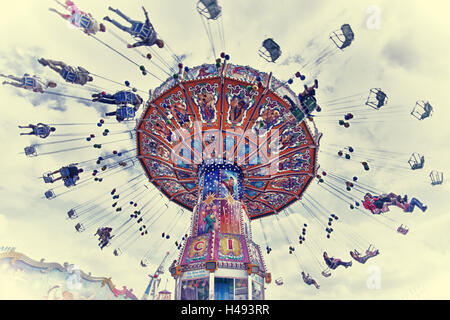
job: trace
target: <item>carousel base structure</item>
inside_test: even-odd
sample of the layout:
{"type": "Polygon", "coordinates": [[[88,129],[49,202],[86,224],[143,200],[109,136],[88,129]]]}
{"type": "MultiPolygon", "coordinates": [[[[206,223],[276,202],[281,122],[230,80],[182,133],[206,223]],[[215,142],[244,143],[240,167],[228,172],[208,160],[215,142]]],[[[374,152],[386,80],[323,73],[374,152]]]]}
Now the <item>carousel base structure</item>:
{"type": "Polygon", "coordinates": [[[201,187],[199,203],[195,208],[192,220],[191,233],[186,242],[177,264],[172,266],[170,270],[176,281],[175,299],[184,300],[264,300],[264,282],[270,282],[270,274],[266,272],[266,268],[260,251],[260,247],[251,240],[250,221],[242,200],[242,183],[243,175],[242,171],[237,165],[216,159],[207,161],[199,166],[198,173],[201,187]]]}

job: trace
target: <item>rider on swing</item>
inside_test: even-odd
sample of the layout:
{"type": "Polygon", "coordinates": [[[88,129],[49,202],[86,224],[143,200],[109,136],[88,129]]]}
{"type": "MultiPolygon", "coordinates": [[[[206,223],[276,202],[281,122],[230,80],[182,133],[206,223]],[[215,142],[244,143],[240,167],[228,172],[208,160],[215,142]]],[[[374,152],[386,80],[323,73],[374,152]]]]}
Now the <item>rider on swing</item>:
{"type": "Polygon", "coordinates": [[[11,85],[16,87],[21,88],[35,92],[44,93],[47,88],[54,88],[58,85],[55,82],[51,81],[44,82],[41,78],[35,75],[31,76],[25,73],[23,77],[19,77],[12,75],[5,76],[7,75],[0,74],[0,78],[1,77],[7,78],[15,82],[9,81],[3,81],[2,84],[5,85],[11,85]]]}
{"type": "Polygon", "coordinates": [[[105,228],[99,228],[94,236],[97,235],[99,235],[99,239],[98,240],[100,241],[99,245],[101,249],[102,249],[109,244],[109,240],[110,240],[115,236],[111,236],[112,228],[108,227],[103,227],[105,228]]]}
{"type": "Polygon", "coordinates": [[[37,125],[30,124],[27,126],[17,126],[20,128],[28,128],[32,129],[32,131],[28,133],[20,133],[20,135],[33,135],[38,136],[43,139],[48,137],[51,133],[52,132],[56,131],[56,128],[48,126],[48,125],[42,123],[38,123],[37,125]]]}
{"type": "Polygon", "coordinates": [[[94,19],[90,13],[86,13],[78,9],[74,3],[70,0],[66,0],[64,4],[58,3],[62,5],[70,14],[64,14],[57,11],[56,9],[52,8],[48,9],[53,12],[54,12],[64,19],[71,23],[74,26],[81,29],[88,35],[95,35],[98,31],[105,32],[106,30],[105,26],[101,22],[100,24],[94,19]]]}
{"type": "Polygon", "coordinates": [[[308,285],[314,285],[318,290],[320,287],[320,286],[309,274],[305,274],[305,272],[301,271],[303,281],[308,285]]]}
{"type": "Polygon", "coordinates": [[[130,48],[135,48],[141,46],[152,46],[156,44],[159,48],[163,48],[164,44],[163,40],[157,38],[157,35],[155,30],[149,19],[148,14],[144,7],[142,7],[146,18],[145,22],[136,21],[131,19],[121,12],[120,10],[109,7],[109,11],[110,10],[114,12],[132,25],[130,27],[124,26],[112,19],[107,16],[103,20],[108,21],[120,29],[138,39],[141,40],[133,44],[128,44],[127,47],[130,48]]]}
{"type": "Polygon", "coordinates": [[[325,253],[324,251],[323,256],[326,264],[330,269],[334,270],[338,267],[340,266],[344,266],[346,268],[352,266],[352,261],[348,262],[345,262],[340,259],[335,258],[333,257],[329,257],[326,251],[325,253]]]}

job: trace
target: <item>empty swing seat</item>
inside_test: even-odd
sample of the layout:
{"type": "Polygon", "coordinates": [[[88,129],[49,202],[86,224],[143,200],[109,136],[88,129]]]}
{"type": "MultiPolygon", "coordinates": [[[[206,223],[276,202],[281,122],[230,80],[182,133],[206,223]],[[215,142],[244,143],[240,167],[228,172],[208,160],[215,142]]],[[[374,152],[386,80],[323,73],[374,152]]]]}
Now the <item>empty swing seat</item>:
{"type": "Polygon", "coordinates": [[[221,12],[221,7],[218,5],[217,0],[200,0],[197,4],[197,9],[200,14],[204,16],[208,19],[215,20],[220,16],[221,12]]]}
{"type": "Polygon", "coordinates": [[[379,108],[383,106],[384,104],[385,106],[385,101],[387,97],[385,93],[382,91],[378,91],[376,95],[376,99],[378,102],[377,107],[379,108]]]}
{"type": "Polygon", "coordinates": [[[75,228],[77,232],[81,232],[85,231],[85,230],[84,226],[80,223],[77,223],[75,226],[75,228]]]}
{"type": "Polygon", "coordinates": [[[78,217],[76,213],[75,209],[71,209],[67,212],[68,218],[72,219],[76,219],[78,217]]]}
{"type": "Polygon", "coordinates": [[[411,156],[411,157],[408,162],[412,170],[416,170],[421,169],[424,167],[424,157],[417,153],[413,153],[411,156]]]}
{"type": "Polygon", "coordinates": [[[386,93],[384,92],[379,88],[374,88],[370,89],[369,95],[365,104],[377,110],[386,105],[388,99],[386,93]]]}
{"type": "Polygon", "coordinates": [[[52,178],[51,173],[46,173],[48,174],[44,174],[43,177],[44,183],[53,183],[53,176],[52,178]]]}
{"type": "Polygon", "coordinates": [[[405,226],[402,225],[398,227],[397,232],[402,234],[405,235],[409,232],[409,229],[405,226]]]}
{"type": "Polygon", "coordinates": [[[328,270],[323,270],[321,274],[325,277],[330,277],[331,276],[331,272],[328,270]]]}
{"type": "Polygon", "coordinates": [[[345,24],[341,26],[341,30],[345,38],[344,42],[341,47],[340,49],[344,49],[346,47],[350,46],[350,45],[354,39],[354,35],[353,30],[352,30],[350,25],[349,24],[345,24]]]}
{"type": "Polygon", "coordinates": [[[345,48],[350,46],[354,39],[354,33],[350,25],[348,24],[343,24],[339,30],[333,32],[330,36],[330,38],[341,51],[345,48]]]}
{"type": "Polygon", "coordinates": [[[424,106],[424,111],[426,111],[422,114],[421,118],[423,119],[426,118],[430,116],[433,110],[432,106],[427,102],[426,102],[424,106]]]}
{"type": "Polygon", "coordinates": [[[429,102],[421,101],[417,101],[416,104],[411,113],[415,118],[419,120],[423,120],[431,116],[433,112],[433,108],[429,102]]]}
{"type": "Polygon", "coordinates": [[[144,260],[141,260],[140,263],[142,267],[147,267],[148,263],[147,265],[147,261],[144,262],[144,260]]]}
{"type": "Polygon", "coordinates": [[[437,185],[441,185],[443,182],[443,173],[441,172],[435,171],[431,171],[433,172],[430,172],[431,183],[433,186],[437,185]]]}
{"type": "Polygon", "coordinates": [[[55,198],[56,196],[53,190],[49,190],[44,193],[44,194],[46,198],[50,200],[51,199],[55,198]]]}
{"type": "Polygon", "coordinates": [[[271,38],[267,38],[269,39],[264,40],[262,44],[262,49],[259,50],[259,53],[262,58],[269,62],[274,62],[281,56],[282,52],[280,46],[271,38]]]}
{"type": "Polygon", "coordinates": [[[40,124],[34,127],[33,128],[33,134],[42,138],[45,138],[49,136],[51,131],[49,126],[47,125],[40,124]]]}

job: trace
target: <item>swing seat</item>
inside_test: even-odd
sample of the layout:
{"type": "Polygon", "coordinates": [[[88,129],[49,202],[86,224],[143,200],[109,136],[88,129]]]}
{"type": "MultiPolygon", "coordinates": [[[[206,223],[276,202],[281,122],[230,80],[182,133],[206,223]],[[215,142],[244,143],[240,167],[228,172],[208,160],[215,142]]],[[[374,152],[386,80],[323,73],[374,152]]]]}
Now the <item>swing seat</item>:
{"type": "Polygon", "coordinates": [[[301,102],[302,107],[304,108],[304,112],[309,115],[310,113],[316,109],[317,105],[317,101],[314,96],[305,96],[301,102]]]}
{"type": "Polygon", "coordinates": [[[109,240],[109,238],[106,242],[106,245],[104,242],[100,242],[99,244],[99,248],[100,246],[102,250],[104,248],[106,247],[109,247],[111,244],[109,240]],[[102,245],[105,244],[104,246],[102,245]]]}
{"type": "Polygon", "coordinates": [[[352,29],[350,25],[349,24],[345,24],[341,26],[341,30],[343,34],[344,35],[346,40],[350,41],[354,40],[354,34],[352,29]]]}
{"type": "Polygon", "coordinates": [[[116,116],[124,120],[129,120],[134,119],[135,115],[135,111],[134,108],[125,106],[121,106],[123,107],[119,107],[116,112],[116,116]]]}
{"type": "Polygon", "coordinates": [[[78,79],[78,78],[77,74],[69,69],[65,68],[63,68],[61,72],[61,75],[65,81],[71,83],[75,83],[78,79]]]}
{"type": "Polygon", "coordinates": [[[60,173],[63,178],[69,178],[70,174],[69,167],[63,167],[60,169],[60,173]]]}
{"type": "Polygon", "coordinates": [[[422,169],[424,165],[424,157],[417,153],[413,153],[411,156],[411,157],[408,162],[409,163],[412,170],[415,170],[422,169]]]}
{"type": "Polygon", "coordinates": [[[38,125],[38,126],[33,128],[33,134],[42,138],[46,138],[49,134],[50,132],[50,128],[46,125],[38,125]]]}
{"type": "Polygon", "coordinates": [[[373,257],[379,254],[378,250],[374,250],[372,251],[366,250],[365,254],[366,252],[366,256],[367,254],[369,257],[373,257]]]}
{"type": "Polygon", "coordinates": [[[80,12],[76,12],[76,13],[72,15],[71,20],[72,24],[76,26],[84,29],[88,29],[92,26],[93,22],[93,20],[87,15],[83,14],[80,12]]]}
{"type": "Polygon", "coordinates": [[[70,164],[69,166],[63,167],[59,170],[60,174],[63,179],[67,178],[71,178],[71,174],[70,169],[73,168],[77,169],[78,172],[78,170],[75,164],[70,164]]]}
{"type": "Polygon", "coordinates": [[[85,15],[81,15],[79,23],[80,27],[85,29],[89,29],[91,27],[93,22],[90,17],[89,17],[85,15]]]}
{"type": "Polygon", "coordinates": [[[221,15],[221,7],[218,5],[217,0],[199,0],[197,4],[197,11],[202,15],[208,19],[215,20],[221,15]]]}
{"type": "Polygon", "coordinates": [[[84,228],[83,224],[79,223],[78,222],[75,226],[76,231],[81,233],[81,232],[85,231],[85,226],[84,228]]]}
{"type": "Polygon", "coordinates": [[[63,178],[64,184],[67,188],[68,186],[68,188],[76,185],[76,183],[78,176],[73,177],[64,179],[63,178]]]}
{"type": "Polygon", "coordinates": [[[387,104],[387,95],[379,88],[374,88],[370,89],[369,95],[365,104],[368,106],[378,110],[379,109],[387,104]]]}
{"type": "Polygon", "coordinates": [[[75,209],[70,209],[67,213],[69,219],[73,219],[71,220],[78,218],[78,214],[77,216],[75,209]]]}
{"type": "Polygon", "coordinates": [[[279,286],[284,284],[283,279],[281,276],[279,279],[278,277],[275,281],[275,283],[279,286]]]}
{"type": "Polygon", "coordinates": [[[25,155],[29,157],[37,156],[37,152],[35,147],[33,146],[29,146],[24,148],[25,155]]]}
{"type": "Polygon", "coordinates": [[[330,277],[331,275],[331,273],[328,269],[323,271],[322,272],[321,274],[325,277],[330,277]]]}
{"type": "Polygon", "coordinates": [[[417,101],[416,104],[411,113],[415,118],[419,120],[423,120],[431,116],[433,111],[433,107],[431,106],[429,102],[423,101],[417,101]]]}
{"type": "Polygon", "coordinates": [[[399,226],[397,230],[397,232],[402,234],[405,235],[409,232],[409,230],[406,226],[406,228],[402,226],[399,226]]]}
{"type": "Polygon", "coordinates": [[[382,107],[385,103],[385,101],[387,97],[387,96],[384,92],[380,91],[378,91],[376,95],[376,99],[378,102],[377,108],[378,106],[378,108],[382,107]]]}
{"type": "Polygon", "coordinates": [[[433,171],[431,172],[430,173],[431,183],[433,186],[438,185],[442,185],[443,181],[443,172],[433,171]]]}
{"type": "Polygon", "coordinates": [[[140,22],[132,25],[131,30],[133,36],[136,37],[143,39],[148,39],[151,34],[154,31],[145,24],[140,22]]]}
{"type": "Polygon", "coordinates": [[[330,38],[339,49],[342,50],[350,46],[354,39],[354,33],[350,25],[348,24],[343,24],[339,30],[333,32],[330,36],[330,38]]]}
{"type": "Polygon", "coordinates": [[[36,82],[35,78],[26,76],[25,75],[22,79],[22,86],[25,88],[34,88],[36,86],[36,82]]]}
{"type": "Polygon", "coordinates": [[[43,175],[44,184],[45,183],[53,183],[53,178],[51,174],[52,173],[47,173],[43,175]]]}
{"type": "Polygon", "coordinates": [[[55,198],[56,196],[53,190],[49,190],[44,193],[44,194],[46,198],[50,200],[51,199],[55,198]]]}
{"type": "Polygon", "coordinates": [[[115,94],[115,96],[116,104],[119,105],[127,104],[131,104],[135,103],[135,95],[133,92],[127,91],[121,91],[115,94]]]}
{"type": "Polygon", "coordinates": [[[258,51],[260,56],[267,61],[275,63],[276,60],[281,56],[282,52],[280,46],[271,38],[267,38],[269,39],[264,40],[262,44],[262,48],[258,51]]]}
{"type": "Polygon", "coordinates": [[[424,108],[424,112],[421,116],[421,120],[422,120],[430,116],[431,116],[431,114],[433,110],[432,106],[427,102],[426,102],[423,108],[424,108]]]}
{"type": "Polygon", "coordinates": [[[141,260],[140,263],[141,266],[145,268],[146,266],[147,268],[148,264],[146,260],[144,263],[144,260],[141,260]]]}

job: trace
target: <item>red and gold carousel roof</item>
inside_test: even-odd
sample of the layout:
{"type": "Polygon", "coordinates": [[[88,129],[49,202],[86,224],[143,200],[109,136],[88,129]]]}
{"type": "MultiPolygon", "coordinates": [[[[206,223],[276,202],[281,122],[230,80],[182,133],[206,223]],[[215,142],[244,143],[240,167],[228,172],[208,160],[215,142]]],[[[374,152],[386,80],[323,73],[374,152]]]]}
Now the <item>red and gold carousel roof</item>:
{"type": "Polygon", "coordinates": [[[171,200],[192,211],[198,200],[198,185],[197,168],[205,159],[226,159],[238,165],[244,172],[243,189],[244,201],[251,219],[276,213],[282,210],[300,198],[315,175],[318,149],[318,134],[312,135],[305,121],[299,123],[290,111],[290,103],[281,97],[287,95],[298,104],[297,96],[284,84],[267,74],[248,67],[226,64],[217,69],[215,65],[204,65],[193,68],[177,79],[171,78],[155,90],[152,100],[147,105],[137,126],[137,142],[138,156],[149,180],[171,200]]]}

